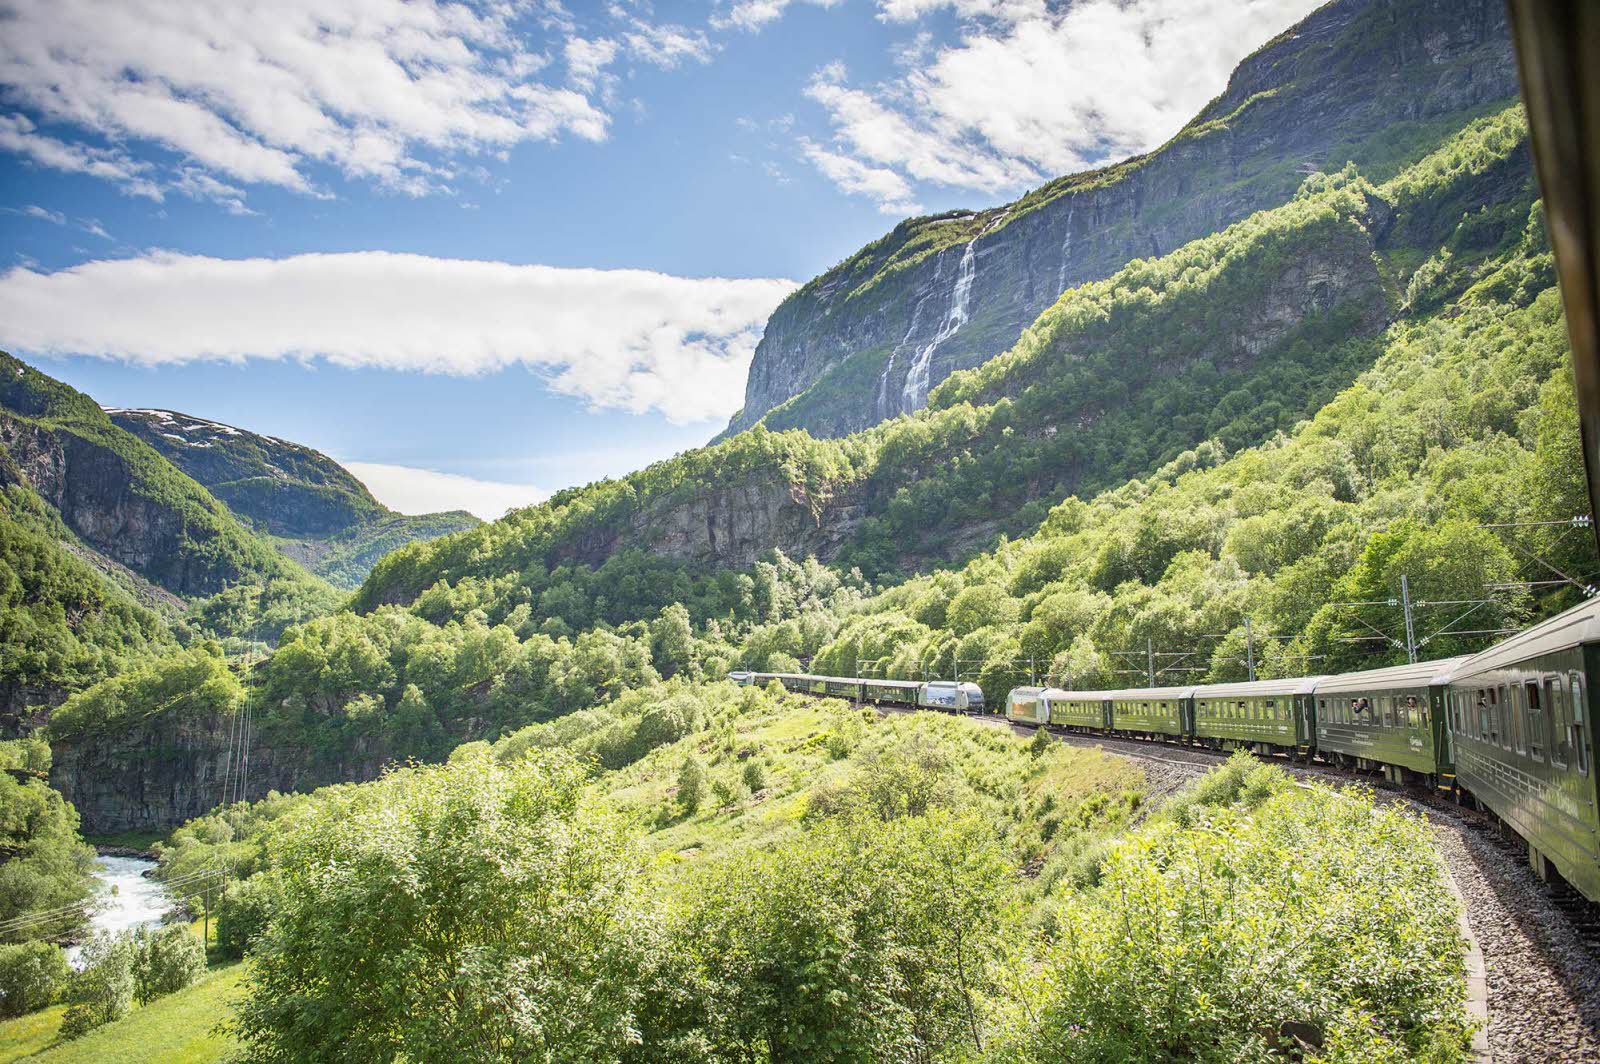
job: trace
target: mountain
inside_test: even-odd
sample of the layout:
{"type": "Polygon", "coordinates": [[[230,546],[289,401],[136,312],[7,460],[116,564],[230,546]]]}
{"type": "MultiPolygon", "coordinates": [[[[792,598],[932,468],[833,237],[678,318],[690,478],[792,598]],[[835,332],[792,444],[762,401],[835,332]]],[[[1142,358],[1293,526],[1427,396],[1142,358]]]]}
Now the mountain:
{"type": "Polygon", "coordinates": [[[378,557],[395,547],[476,526],[478,519],[462,510],[414,516],[397,514],[378,502],[363,484],[336,461],[309,447],[169,410],[108,409],[112,422],[155,448],[176,467],[202,485],[235,514],[269,535],[284,553],[339,587],[355,587],[378,557]]]}
{"type": "MultiPolygon", "coordinates": [[[[635,551],[699,574],[747,568],[773,550],[861,569],[869,578],[912,572],[970,555],[1000,534],[1027,534],[1063,496],[1097,491],[1149,473],[1210,439],[1229,450],[1252,446],[1312,415],[1377,359],[1389,324],[1436,312],[1523,238],[1535,196],[1521,109],[1514,106],[1442,136],[1434,151],[1379,186],[1352,167],[1306,176],[1289,202],[1061,295],[1006,354],[979,368],[958,373],[932,391],[928,409],[837,440],[758,427],[623,478],[570,491],[472,531],[400,550],[380,561],[355,598],[357,609],[408,603],[439,582],[491,581],[564,567],[602,567],[635,551]]],[[[613,605],[637,598],[631,567],[616,563],[619,585],[585,585],[584,593],[613,605]]]]}
{"type": "Polygon", "coordinates": [[[1007,205],[982,211],[957,211],[909,220],[794,293],[772,314],[753,360],[743,409],[730,422],[727,435],[760,423],[774,430],[799,427],[819,436],[840,436],[925,405],[933,388],[955,370],[978,365],[1007,349],[1065,289],[1109,276],[1134,259],[1154,258],[1290,198],[1308,172],[1338,169],[1351,160],[1374,181],[1387,179],[1466,118],[1514,101],[1518,84],[1501,0],[1334,0],[1239,64],[1224,92],[1160,150],[1106,168],[1060,178],[1007,205]]]}
{"type": "MultiPolygon", "coordinates": [[[[683,735],[693,683],[741,666],[911,677],[925,670],[976,678],[994,699],[1036,669],[1098,685],[1121,682],[1122,652],[1153,646],[1191,678],[1238,679],[1248,616],[1259,668],[1274,675],[1393,662],[1360,625],[1395,626],[1398,616],[1342,614],[1328,602],[1383,601],[1404,573],[1429,601],[1480,597],[1486,583],[1511,588],[1482,609],[1483,629],[1512,628],[1561,606],[1570,589],[1515,590],[1550,564],[1570,573],[1595,570],[1587,538],[1535,523],[1583,506],[1567,342],[1541,213],[1532,200],[1522,115],[1517,109],[1475,122],[1394,180],[1374,186],[1352,170],[1312,177],[1292,202],[1061,298],[1009,354],[941,385],[929,410],[838,441],[760,429],[452,536],[407,546],[382,560],[347,610],[292,629],[241,690],[223,662],[193,650],[158,658],[73,696],[52,718],[53,780],[95,831],[160,828],[208,810],[244,714],[252,732],[250,795],[374,777],[395,759],[441,760],[459,743],[493,739],[540,720],[548,737],[588,737],[604,763],[629,757],[637,738],[683,735]],[[1006,517],[1027,518],[1033,534],[965,551],[959,567],[918,557],[950,529],[968,542],[1006,517]],[[840,557],[910,557],[921,573],[878,590],[850,573],[840,557]],[[1121,476],[1118,459],[1139,473],[1051,507],[1044,485],[1121,476]],[[834,565],[761,558],[773,545],[832,554],[834,565]],[[1104,387],[1053,413],[1083,371],[1103,376],[1104,387]],[[641,713],[638,726],[619,727],[604,707],[618,697],[641,713]]],[[[1470,649],[1470,633],[1439,631],[1449,613],[1424,619],[1431,653],[1470,649]]]]}
{"type": "Polygon", "coordinates": [[[250,530],[200,484],[174,467],[153,447],[116,425],[91,398],[0,352],[0,447],[8,456],[0,466],[0,486],[29,488],[45,501],[82,545],[182,599],[209,596],[231,585],[305,576],[303,571],[250,530]]]}

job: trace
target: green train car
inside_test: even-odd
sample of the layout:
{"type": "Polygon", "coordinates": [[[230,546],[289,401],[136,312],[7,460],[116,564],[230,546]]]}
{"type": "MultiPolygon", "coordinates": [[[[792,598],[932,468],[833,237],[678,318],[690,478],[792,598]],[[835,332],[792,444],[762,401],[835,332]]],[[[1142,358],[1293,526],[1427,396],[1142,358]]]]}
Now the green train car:
{"type": "Polygon", "coordinates": [[[1071,730],[1094,732],[1110,731],[1112,724],[1111,711],[1103,693],[1049,689],[1047,695],[1050,725],[1071,730]]]}
{"type": "Polygon", "coordinates": [[[1315,684],[1316,750],[1324,760],[1357,769],[1379,769],[1395,783],[1424,783],[1452,790],[1455,781],[1449,748],[1446,707],[1448,682],[1452,672],[1468,659],[1464,656],[1326,677],[1315,684]]]}
{"type": "Polygon", "coordinates": [[[1248,748],[1264,753],[1308,753],[1311,736],[1312,690],[1321,677],[1295,678],[1197,686],[1192,691],[1192,723],[1189,732],[1198,743],[1216,748],[1248,748]]]}
{"type": "Polygon", "coordinates": [[[1188,734],[1194,687],[1162,687],[1143,689],[1129,689],[1106,692],[1101,696],[1110,706],[1110,726],[1115,732],[1140,736],[1180,738],[1188,734]]]}
{"type": "Polygon", "coordinates": [[[1590,600],[1462,662],[1448,677],[1450,736],[1458,785],[1517,832],[1528,845],[1530,862],[1541,877],[1549,878],[1552,868],[1590,899],[1600,901],[1600,815],[1597,810],[1594,731],[1595,694],[1591,680],[1600,668],[1600,600],[1590,600]]]}

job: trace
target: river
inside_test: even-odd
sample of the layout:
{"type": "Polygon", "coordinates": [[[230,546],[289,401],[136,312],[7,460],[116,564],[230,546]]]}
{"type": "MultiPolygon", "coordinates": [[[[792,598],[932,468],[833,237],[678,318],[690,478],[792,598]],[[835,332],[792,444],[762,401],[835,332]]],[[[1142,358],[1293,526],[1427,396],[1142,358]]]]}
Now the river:
{"type": "MultiPolygon", "coordinates": [[[[142,927],[160,925],[163,915],[173,906],[172,898],[164,886],[154,879],[145,877],[144,872],[155,867],[157,863],[149,858],[101,855],[97,859],[96,877],[105,889],[94,908],[89,927],[91,931],[107,931],[114,934],[142,927]]],[[[76,963],[79,947],[73,946],[68,951],[69,962],[76,963]]]]}

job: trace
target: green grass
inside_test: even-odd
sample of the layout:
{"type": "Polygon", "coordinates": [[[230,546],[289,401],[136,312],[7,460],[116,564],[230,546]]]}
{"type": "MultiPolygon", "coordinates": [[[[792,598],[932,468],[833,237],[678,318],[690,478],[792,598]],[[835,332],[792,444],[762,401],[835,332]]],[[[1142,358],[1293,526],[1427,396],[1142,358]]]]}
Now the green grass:
{"type": "Polygon", "coordinates": [[[230,1057],[237,1045],[215,1028],[229,1016],[229,1006],[242,984],[247,970],[241,962],[215,968],[195,985],[135,1010],[125,1018],[71,1042],[56,1042],[56,1035],[66,1006],[56,1006],[32,1015],[0,1023],[0,1064],[25,1060],[45,1064],[207,1064],[230,1057]]]}
{"type": "Polygon", "coordinates": [[[0,1022],[0,1064],[5,1064],[26,1059],[45,1050],[54,1042],[67,1006],[62,1004],[21,1017],[0,1022]]]}

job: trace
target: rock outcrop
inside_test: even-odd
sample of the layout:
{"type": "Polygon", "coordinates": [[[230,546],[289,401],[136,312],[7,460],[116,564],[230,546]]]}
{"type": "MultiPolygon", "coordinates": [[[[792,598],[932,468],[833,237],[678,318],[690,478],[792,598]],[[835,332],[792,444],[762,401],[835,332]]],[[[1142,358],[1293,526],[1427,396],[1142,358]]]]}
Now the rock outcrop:
{"type": "Polygon", "coordinates": [[[1503,4],[1496,0],[1334,0],[1242,62],[1225,91],[1175,138],[1154,153],[1106,169],[1059,179],[1004,207],[977,213],[961,211],[911,220],[789,297],[770,318],[749,374],[744,409],[730,422],[729,433],[763,421],[771,428],[801,427],[817,435],[842,435],[925,405],[929,390],[956,369],[977,365],[1010,347],[1029,324],[1067,288],[1108,276],[1134,258],[1155,257],[1290,197],[1308,172],[1337,169],[1352,159],[1378,180],[1438,138],[1442,126],[1516,94],[1517,84],[1503,4]]]}

